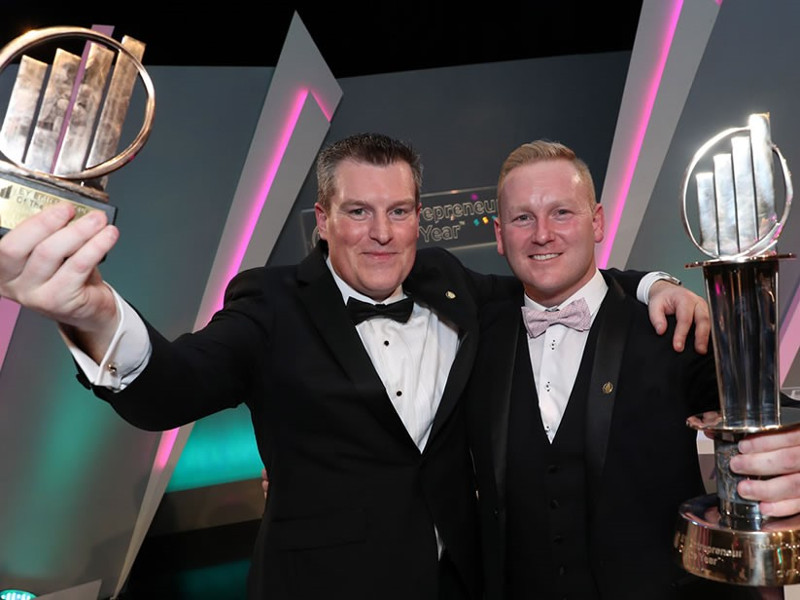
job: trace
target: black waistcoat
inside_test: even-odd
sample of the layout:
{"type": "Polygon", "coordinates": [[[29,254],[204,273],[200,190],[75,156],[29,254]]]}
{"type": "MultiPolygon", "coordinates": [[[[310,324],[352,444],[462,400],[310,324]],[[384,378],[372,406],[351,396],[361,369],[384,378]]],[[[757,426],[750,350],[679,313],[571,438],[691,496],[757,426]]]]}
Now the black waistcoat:
{"type": "Polygon", "coordinates": [[[507,568],[508,598],[512,600],[523,599],[569,598],[591,600],[598,597],[588,555],[588,517],[585,453],[585,427],[586,401],[597,336],[598,327],[592,327],[566,410],[553,443],[549,442],[543,428],[524,329],[520,330],[512,389],[508,439],[507,484],[507,568]]]}

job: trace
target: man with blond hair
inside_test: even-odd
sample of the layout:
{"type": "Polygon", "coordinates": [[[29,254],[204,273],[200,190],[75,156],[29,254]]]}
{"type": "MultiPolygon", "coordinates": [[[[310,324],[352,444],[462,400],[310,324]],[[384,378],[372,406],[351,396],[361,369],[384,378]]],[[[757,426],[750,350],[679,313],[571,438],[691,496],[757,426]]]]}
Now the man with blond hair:
{"type": "MultiPolygon", "coordinates": [[[[690,341],[682,353],[674,352],[667,338],[654,334],[645,307],[624,294],[615,281],[596,268],[594,248],[604,237],[603,207],[596,202],[592,179],[586,164],[563,144],[539,140],[516,148],[502,165],[497,188],[499,208],[495,228],[498,249],[524,287],[524,294],[485,305],[480,313],[480,344],[467,396],[468,433],[477,473],[487,596],[489,600],[555,599],[604,600],[658,600],[756,597],[754,590],[713,583],[687,574],[674,563],[672,543],[680,502],[705,493],[697,458],[696,433],[685,424],[688,416],[719,406],[712,356],[698,354],[690,341]]],[[[796,496],[799,463],[791,448],[800,442],[796,431],[750,438],[741,444],[742,454],[731,459],[731,469],[748,475],[785,475],[768,480],[743,480],[738,491],[743,497],[760,500],[764,515],[784,516],[800,512],[800,500],[796,496]],[[781,454],[786,470],[771,459],[781,454]]]]}

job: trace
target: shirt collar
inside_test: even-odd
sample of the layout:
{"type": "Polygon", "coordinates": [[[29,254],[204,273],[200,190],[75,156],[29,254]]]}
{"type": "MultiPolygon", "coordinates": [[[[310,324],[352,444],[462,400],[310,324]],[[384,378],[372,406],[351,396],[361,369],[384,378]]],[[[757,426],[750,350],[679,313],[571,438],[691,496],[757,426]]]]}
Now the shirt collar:
{"type": "MultiPolygon", "coordinates": [[[[337,286],[342,296],[344,304],[351,297],[364,302],[372,304],[376,304],[375,300],[357,291],[353,288],[340,277],[338,275],[333,268],[329,256],[327,256],[325,262],[332,275],[337,286]]],[[[406,297],[401,285],[394,291],[392,295],[381,302],[381,304],[387,304],[402,299],[406,297]]]]}
{"type": "Polygon", "coordinates": [[[593,277],[582,287],[560,304],[554,307],[546,307],[534,301],[524,294],[524,302],[526,307],[533,308],[539,310],[549,310],[560,309],[578,298],[583,298],[586,302],[589,308],[592,318],[596,314],[608,290],[608,286],[599,270],[595,269],[593,277]]]}

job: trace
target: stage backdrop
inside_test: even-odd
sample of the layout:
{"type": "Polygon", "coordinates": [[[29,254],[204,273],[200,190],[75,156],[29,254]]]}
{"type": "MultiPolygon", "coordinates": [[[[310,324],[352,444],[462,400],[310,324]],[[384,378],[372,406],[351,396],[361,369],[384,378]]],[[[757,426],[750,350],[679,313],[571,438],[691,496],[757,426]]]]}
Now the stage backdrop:
{"type": "MultiPolygon", "coordinates": [[[[772,114],[773,136],[793,168],[800,160],[800,118],[792,105],[799,84],[793,62],[800,50],[795,30],[800,8],[789,0],[767,3],[732,0],[690,3],[646,1],[643,11],[663,11],[665,23],[676,14],[674,34],[684,42],[655,55],[651,64],[670,77],[651,103],[645,91],[630,110],[619,111],[631,83],[627,75],[639,64],[627,53],[572,56],[340,79],[342,96],[324,141],[363,131],[378,131],[410,141],[424,156],[426,207],[420,244],[445,244],[477,271],[509,272],[493,248],[490,223],[497,170],[505,155],[518,144],[541,137],[564,142],[585,159],[595,175],[598,193],[606,188],[606,168],[624,147],[643,154],[657,141],[665,147],[665,157],[637,168],[655,170],[657,180],[648,193],[626,198],[643,210],[628,251],[616,266],[670,270],[702,294],[699,272],[685,272],[684,264],[701,258],[680,228],[678,190],[684,168],[699,144],[721,129],[742,123],[750,112],[767,111],[772,114]],[[659,134],[641,143],[620,143],[621,125],[641,118],[640,106],[649,106],[643,126],[659,134]],[[669,95],[682,68],[687,85],[682,98],[669,95]],[[685,11],[702,9],[703,19],[688,18],[685,11]],[[703,21],[706,33],[686,29],[703,21]]],[[[159,435],[134,430],[74,381],[74,366],[52,324],[23,309],[17,321],[0,378],[0,584],[44,593],[102,578],[103,595],[115,586],[115,567],[126,554],[157,449],[159,435]]],[[[191,68],[176,66],[150,69],[159,96],[154,133],[142,153],[123,170],[111,176],[108,190],[119,211],[120,242],[102,266],[107,279],[169,337],[192,328],[274,72],[272,68],[191,68]]],[[[258,501],[260,468],[246,411],[238,408],[196,423],[165,497],[187,494],[212,497],[211,490],[243,479],[258,501]]],[[[307,215],[314,203],[314,180],[308,177],[284,223],[273,251],[263,263],[290,264],[304,257],[313,232],[307,215]]],[[[166,509],[161,531],[223,523],[240,499],[227,495],[214,506],[205,506],[204,521],[182,526],[175,511],[166,509]]],[[[782,269],[781,303],[786,324],[791,322],[799,266],[788,262],[782,269]]],[[[795,213],[788,224],[779,250],[797,253],[800,219],[795,213]]],[[[0,97],[6,97],[14,76],[9,71],[0,78],[0,97]]]]}

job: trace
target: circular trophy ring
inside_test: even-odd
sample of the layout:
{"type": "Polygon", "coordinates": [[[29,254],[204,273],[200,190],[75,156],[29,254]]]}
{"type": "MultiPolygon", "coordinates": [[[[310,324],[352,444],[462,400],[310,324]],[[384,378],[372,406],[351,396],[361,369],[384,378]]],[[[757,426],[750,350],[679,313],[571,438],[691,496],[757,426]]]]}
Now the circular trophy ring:
{"type": "Polygon", "coordinates": [[[146,142],[152,128],[155,110],[155,91],[151,78],[139,59],[120,43],[109,36],[87,28],[61,26],[32,30],[14,39],[0,50],[0,73],[21,53],[45,41],[63,38],[85,38],[112,47],[126,55],[136,68],[147,94],[144,119],[140,130],[131,144],[120,153],[96,165],[75,173],[57,175],[29,168],[3,155],[3,158],[25,172],[36,175],[77,181],[99,178],[117,170],[133,159],[146,142]]]}
{"type": "MultiPolygon", "coordinates": [[[[793,197],[793,187],[787,162],[777,145],[771,143],[772,151],[778,156],[786,187],[783,214],[775,223],[766,235],[758,239],[750,246],[734,255],[725,257],[725,259],[735,261],[767,251],[775,245],[788,217],[793,197]]],[[[740,132],[749,131],[749,127],[734,127],[721,132],[709,140],[698,149],[685,172],[681,189],[682,211],[682,217],[684,229],[697,249],[714,259],[720,259],[720,254],[706,250],[696,238],[692,232],[687,214],[687,192],[691,176],[697,165],[707,152],[711,148],[721,140],[740,132]]]]}

